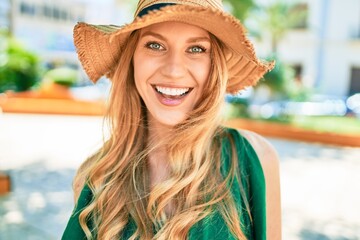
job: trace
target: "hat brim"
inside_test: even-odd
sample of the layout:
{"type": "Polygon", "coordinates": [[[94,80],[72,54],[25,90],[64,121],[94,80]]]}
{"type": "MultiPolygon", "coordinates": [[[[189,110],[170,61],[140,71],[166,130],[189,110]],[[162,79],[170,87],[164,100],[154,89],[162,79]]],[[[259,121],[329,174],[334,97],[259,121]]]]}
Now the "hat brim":
{"type": "Polygon", "coordinates": [[[249,86],[253,86],[263,75],[274,67],[274,62],[265,62],[261,61],[256,57],[254,49],[252,45],[245,35],[245,30],[241,23],[235,18],[229,14],[215,9],[196,6],[180,5],[169,5],[158,10],[152,11],[142,17],[138,17],[131,23],[120,27],[112,25],[93,25],[85,23],[78,23],[74,29],[74,41],[80,61],[85,71],[91,80],[95,82],[103,75],[111,76],[120,57],[126,40],[133,31],[158,23],[173,21],[185,23],[200,27],[215,35],[218,39],[224,43],[229,77],[227,89],[228,93],[235,93],[249,86]]]}

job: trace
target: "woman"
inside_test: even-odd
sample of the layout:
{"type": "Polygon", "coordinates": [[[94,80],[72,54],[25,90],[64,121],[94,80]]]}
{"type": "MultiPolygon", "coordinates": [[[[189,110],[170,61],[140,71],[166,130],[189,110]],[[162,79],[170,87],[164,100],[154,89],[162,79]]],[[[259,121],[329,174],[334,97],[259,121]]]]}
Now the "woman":
{"type": "Polygon", "coordinates": [[[256,57],[252,46],[246,38],[242,26],[236,19],[222,11],[221,2],[214,0],[191,0],[153,1],[140,0],[134,20],[131,24],[122,27],[108,26],[98,26],[80,23],[75,27],[74,39],[80,59],[87,74],[94,81],[105,74],[113,81],[107,116],[111,125],[110,137],[99,151],[87,160],[80,168],[74,180],[74,189],[76,205],[62,239],[267,239],[280,239],[280,208],[278,163],[275,151],[264,139],[253,133],[221,127],[221,111],[226,93],[235,93],[247,86],[253,85],[263,74],[272,69],[274,63],[262,63],[256,57]]]}

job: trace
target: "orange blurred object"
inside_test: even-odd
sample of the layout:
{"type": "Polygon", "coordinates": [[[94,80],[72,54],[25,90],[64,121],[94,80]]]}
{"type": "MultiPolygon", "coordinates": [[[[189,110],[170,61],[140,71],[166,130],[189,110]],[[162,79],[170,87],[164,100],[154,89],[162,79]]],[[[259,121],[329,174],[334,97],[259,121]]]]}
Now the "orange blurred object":
{"type": "Polygon", "coordinates": [[[3,173],[0,173],[0,195],[3,195],[10,192],[11,190],[11,184],[10,177],[7,175],[3,173]]]}

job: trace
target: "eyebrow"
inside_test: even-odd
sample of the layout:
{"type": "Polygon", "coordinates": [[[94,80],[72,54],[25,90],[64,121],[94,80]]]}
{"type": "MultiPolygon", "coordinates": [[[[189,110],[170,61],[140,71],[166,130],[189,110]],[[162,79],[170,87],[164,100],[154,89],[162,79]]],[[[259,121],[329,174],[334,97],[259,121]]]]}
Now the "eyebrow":
{"type": "MultiPolygon", "coordinates": [[[[141,36],[141,38],[147,36],[152,36],[160,39],[164,41],[167,41],[167,39],[162,35],[155,32],[149,31],[145,31],[141,36]]],[[[205,37],[192,37],[186,40],[188,41],[185,42],[192,43],[193,43],[205,41],[210,42],[210,39],[211,38],[203,36],[205,37]]]]}

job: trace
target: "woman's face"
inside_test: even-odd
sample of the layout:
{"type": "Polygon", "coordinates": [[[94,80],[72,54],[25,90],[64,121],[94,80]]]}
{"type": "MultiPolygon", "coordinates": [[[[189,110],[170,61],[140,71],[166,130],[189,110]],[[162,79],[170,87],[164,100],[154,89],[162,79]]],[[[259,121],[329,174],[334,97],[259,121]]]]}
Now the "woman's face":
{"type": "Polygon", "coordinates": [[[133,61],[134,67],[134,75],[136,87],[147,108],[150,122],[158,124],[172,126],[177,124],[186,119],[188,114],[194,107],[199,100],[202,94],[204,86],[209,76],[211,61],[210,56],[211,46],[209,33],[203,29],[192,25],[175,22],[164,22],[141,29],[140,36],[134,55],[133,61]]]}

